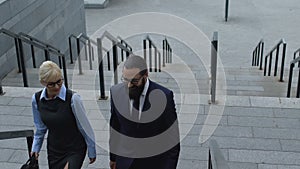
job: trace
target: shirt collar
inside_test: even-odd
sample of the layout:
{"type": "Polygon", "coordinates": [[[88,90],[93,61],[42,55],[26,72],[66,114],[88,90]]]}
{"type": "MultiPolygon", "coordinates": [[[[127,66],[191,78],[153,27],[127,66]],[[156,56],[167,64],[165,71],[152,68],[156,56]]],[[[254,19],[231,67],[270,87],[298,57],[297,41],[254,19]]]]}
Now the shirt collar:
{"type": "Polygon", "coordinates": [[[150,79],[146,78],[146,82],[144,88],[144,89],[141,95],[145,96],[148,90],[149,86],[149,80],[150,79]]]}
{"type": "MultiPolygon", "coordinates": [[[[60,91],[60,93],[56,96],[54,98],[58,97],[62,100],[65,101],[66,93],[66,88],[64,84],[62,84],[60,91]]],[[[46,97],[46,86],[42,91],[40,98],[40,100],[44,98],[45,100],[49,100],[50,99],[46,97]]]]}

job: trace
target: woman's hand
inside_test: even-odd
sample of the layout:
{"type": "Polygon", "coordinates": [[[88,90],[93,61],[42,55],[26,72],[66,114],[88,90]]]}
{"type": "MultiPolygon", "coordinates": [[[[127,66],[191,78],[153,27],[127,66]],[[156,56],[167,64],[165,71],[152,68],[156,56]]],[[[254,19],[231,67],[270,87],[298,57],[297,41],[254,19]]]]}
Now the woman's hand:
{"type": "Polygon", "coordinates": [[[110,165],[109,163],[110,167],[110,169],[116,169],[116,162],[112,161],[110,161],[110,165]]]}
{"type": "Polygon", "coordinates": [[[38,160],[39,154],[40,153],[35,152],[31,152],[30,155],[32,157],[34,155],[36,159],[37,160],[38,160]]]}
{"type": "Polygon", "coordinates": [[[96,157],[94,158],[89,158],[90,162],[88,163],[90,164],[94,163],[96,161],[96,157]]]}

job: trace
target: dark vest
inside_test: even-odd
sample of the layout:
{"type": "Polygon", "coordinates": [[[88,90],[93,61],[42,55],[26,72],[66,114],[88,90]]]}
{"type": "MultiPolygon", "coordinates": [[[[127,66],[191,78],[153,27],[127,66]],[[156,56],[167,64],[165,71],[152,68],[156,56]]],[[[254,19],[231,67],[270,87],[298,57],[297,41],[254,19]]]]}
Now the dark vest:
{"type": "Polygon", "coordinates": [[[42,91],[36,93],[35,96],[37,102],[37,106],[39,111],[42,122],[47,126],[48,130],[47,147],[48,151],[55,153],[61,153],[83,151],[81,150],[86,149],[86,144],[82,135],[79,130],[77,126],[75,117],[71,107],[71,100],[73,93],[71,90],[67,89],[66,93],[66,97],[65,102],[58,97],[52,100],[45,100],[44,98],[40,101],[40,96],[42,91]]]}

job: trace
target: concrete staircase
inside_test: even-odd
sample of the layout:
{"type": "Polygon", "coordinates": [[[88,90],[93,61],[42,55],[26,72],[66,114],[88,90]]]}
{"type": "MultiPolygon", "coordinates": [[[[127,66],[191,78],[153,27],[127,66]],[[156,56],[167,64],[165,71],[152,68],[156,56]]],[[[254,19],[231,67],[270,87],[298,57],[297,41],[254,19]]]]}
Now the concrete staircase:
{"type": "MultiPolygon", "coordinates": [[[[284,82],[279,82],[279,77],[269,76],[263,76],[263,70],[259,70],[255,67],[226,67],[224,68],[226,79],[226,85],[221,89],[217,88],[217,92],[226,89],[227,95],[240,96],[254,96],[277,97],[286,97],[288,77],[288,69],[285,70],[284,82]]],[[[180,82],[188,86],[191,80],[195,81],[200,94],[209,94],[210,88],[210,78],[207,72],[203,66],[194,65],[188,64],[176,63],[176,59],[172,64],[168,64],[162,68],[162,72],[150,72],[150,78],[155,81],[171,89],[175,92],[179,92],[180,89],[177,83],[180,82]],[[186,72],[181,71],[186,68],[186,72]]],[[[69,69],[67,69],[68,77],[70,88],[76,88],[89,90],[94,89],[99,90],[99,76],[97,70],[97,62],[93,61],[93,70],[89,70],[89,61],[82,60],[83,70],[83,74],[79,76],[78,64],[68,65],[69,69]]],[[[2,84],[5,86],[11,86],[22,87],[23,85],[22,74],[17,72],[17,70],[13,70],[3,79],[2,84]]],[[[38,69],[30,68],[27,69],[29,87],[41,87],[41,86],[38,80],[38,69]]],[[[104,64],[104,76],[106,81],[105,88],[107,91],[113,83],[113,72],[107,70],[107,65],[104,64]]],[[[292,86],[292,91],[296,91],[297,70],[295,70],[294,79],[292,86]]],[[[195,89],[187,87],[184,92],[190,93],[194,93],[195,89]]],[[[118,67],[118,79],[121,79],[121,66],[118,67]]],[[[295,92],[293,92],[292,97],[295,97],[295,92]]],[[[105,59],[104,63],[107,63],[105,59]]]]}
{"type": "MultiPolygon", "coordinates": [[[[167,64],[160,73],[151,72],[149,76],[153,80],[173,90],[177,109],[181,138],[181,151],[178,169],[197,168],[207,168],[208,152],[208,139],[213,138],[217,141],[225,158],[228,162],[231,169],[251,169],[284,168],[289,167],[294,169],[300,167],[299,133],[300,123],[300,100],[285,98],[286,82],[282,83],[278,81],[276,77],[264,77],[261,70],[251,67],[225,67],[226,85],[217,89],[217,94],[226,88],[227,93],[224,104],[213,105],[209,104],[210,77],[204,67],[200,65],[182,63],[179,59],[175,57],[172,64],[167,64]]],[[[95,133],[97,146],[97,162],[89,166],[87,158],[82,168],[93,169],[109,169],[108,149],[110,106],[110,100],[99,100],[99,84],[98,73],[95,69],[98,63],[93,62],[93,70],[89,70],[89,61],[82,60],[83,74],[79,76],[78,64],[68,65],[68,76],[70,88],[78,92],[82,97],[87,114],[95,133]]],[[[38,69],[28,68],[29,88],[23,88],[22,75],[15,70],[8,74],[3,80],[5,95],[0,97],[0,130],[33,129],[31,106],[31,95],[42,88],[38,81],[38,69]]],[[[1,141],[0,147],[1,155],[4,151],[6,156],[0,155],[0,167],[4,169],[18,168],[27,158],[25,139],[16,139],[9,141],[1,141]]],[[[109,89],[113,82],[113,71],[107,71],[107,64],[104,60],[105,74],[105,94],[109,97],[109,89]]],[[[41,169],[47,169],[46,148],[44,143],[40,157],[40,163],[41,169]]],[[[122,64],[120,64],[118,70],[118,79],[120,79],[122,64]]],[[[222,99],[218,95],[217,102],[222,99]]]]}

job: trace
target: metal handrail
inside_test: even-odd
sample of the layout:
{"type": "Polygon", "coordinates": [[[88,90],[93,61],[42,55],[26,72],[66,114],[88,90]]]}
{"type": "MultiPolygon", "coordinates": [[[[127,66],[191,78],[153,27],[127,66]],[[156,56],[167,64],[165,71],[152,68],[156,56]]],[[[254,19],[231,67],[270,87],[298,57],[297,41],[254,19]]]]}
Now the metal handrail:
{"type": "MultiPolygon", "coordinates": [[[[48,49],[52,49],[52,50],[57,52],[60,53],[60,50],[49,44],[41,41],[34,37],[29,35],[22,32],[19,32],[18,36],[19,35],[21,37],[27,38],[28,40],[33,41],[47,48],[48,49]]],[[[36,68],[35,57],[34,47],[35,46],[31,45],[31,49],[32,57],[33,67],[36,68]]],[[[48,50],[43,51],[45,52],[45,60],[49,60],[50,58],[48,50]]],[[[61,69],[62,68],[60,56],[58,56],[59,61],[59,65],[61,69]]]]}
{"type": "Polygon", "coordinates": [[[82,33],[81,33],[78,35],[77,36],[73,34],[69,35],[69,48],[71,64],[73,64],[72,43],[72,38],[75,38],[76,40],[77,53],[78,59],[79,70],[79,74],[83,74],[82,71],[81,61],[80,52],[80,42],[84,43],[85,47],[85,52],[86,60],[88,60],[87,53],[87,44],[89,47],[89,62],[90,70],[92,70],[92,60],[94,60],[94,54],[93,50],[94,50],[91,44],[97,45],[97,43],[84,34],[82,33]],[[88,44],[85,42],[88,41],[88,44]]]}
{"type": "Polygon", "coordinates": [[[28,152],[29,158],[30,156],[31,149],[32,147],[34,131],[32,130],[22,130],[20,131],[4,131],[0,132],[0,140],[3,140],[17,138],[26,137],[27,143],[28,152]]]}
{"type": "Polygon", "coordinates": [[[18,40],[19,36],[16,34],[6,29],[2,28],[0,30],[0,34],[2,34],[2,33],[12,38],[14,38],[16,50],[17,58],[18,71],[19,73],[22,72],[21,63],[20,58],[18,52],[19,54],[18,44],[18,40]]]}
{"type": "Polygon", "coordinates": [[[209,143],[209,147],[208,164],[208,169],[230,169],[228,164],[221,152],[219,147],[216,141],[212,139],[211,139],[209,143]]]}
{"type": "MultiPolygon", "coordinates": [[[[132,51],[132,47],[124,40],[119,36],[116,37],[120,40],[121,44],[123,44],[128,50],[132,51]]],[[[124,60],[124,51],[125,50],[121,49],[121,56],[123,62],[124,60]]],[[[128,53],[130,52],[125,52],[126,54],[126,58],[128,58],[130,54],[128,53]]]]}
{"type": "MultiPolygon", "coordinates": [[[[65,83],[65,85],[68,89],[68,84],[67,71],[66,62],[64,54],[61,53],[51,48],[46,47],[38,43],[27,39],[23,37],[19,37],[19,47],[21,58],[25,59],[24,58],[22,55],[24,55],[23,51],[23,47],[22,42],[26,42],[27,44],[32,45],[45,51],[46,59],[46,60],[50,60],[49,54],[51,53],[56,55],[57,56],[62,58],[63,71],[65,83]]],[[[24,67],[22,70],[25,70],[25,64],[25,60],[24,62],[23,60],[22,64],[24,67]]],[[[25,77],[26,81],[27,81],[27,76],[25,77]]],[[[28,87],[28,83],[27,86],[23,85],[25,86],[23,87],[28,87]]],[[[26,75],[26,72],[25,73],[26,75]]],[[[24,78],[23,79],[24,81],[24,78]]]]}
{"type": "Polygon", "coordinates": [[[164,61],[163,66],[165,66],[165,63],[172,63],[172,49],[166,37],[164,41],[163,39],[163,53],[164,51],[163,55],[163,59],[164,61]]]}
{"type": "Polygon", "coordinates": [[[280,77],[280,82],[283,82],[284,66],[286,51],[286,43],[282,38],[272,49],[265,57],[264,75],[265,77],[267,73],[267,62],[269,57],[268,77],[269,76],[271,75],[272,59],[272,54],[275,50],[276,52],[275,65],[274,72],[274,76],[277,76],[278,60],[279,55],[280,45],[283,45],[282,56],[281,66],[280,77]]]}
{"type": "Polygon", "coordinates": [[[103,65],[103,57],[104,57],[103,53],[103,49],[102,42],[104,38],[106,38],[112,42],[112,47],[113,61],[114,79],[114,83],[117,84],[118,82],[118,76],[117,72],[118,60],[117,48],[118,46],[121,50],[122,49],[130,54],[134,53],[125,47],[123,44],[119,42],[117,38],[116,38],[111,34],[107,31],[105,31],[100,38],[97,38],[98,56],[98,67],[99,71],[100,91],[100,98],[98,99],[106,99],[109,97],[105,96],[104,74],[103,65]]]}
{"type": "MultiPolygon", "coordinates": [[[[300,69],[299,65],[300,61],[300,56],[297,56],[299,57],[293,59],[290,63],[289,78],[287,92],[287,97],[290,98],[291,94],[291,90],[293,75],[293,70],[295,66],[295,65],[298,61],[298,67],[299,71],[298,78],[297,89],[296,94],[296,98],[299,98],[300,96],[300,69]]],[[[299,50],[300,52],[299,48],[295,53],[299,52],[297,51],[299,50]]],[[[295,58],[295,55],[294,56],[295,58]]]]}
{"type": "Polygon", "coordinates": [[[4,95],[5,93],[3,90],[2,83],[2,79],[4,78],[0,78],[0,96],[4,95]]]}
{"type": "Polygon", "coordinates": [[[145,39],[143,41],[144,57],[145,60],[147,60],[147,56],[146,51],[147,47],[146,46],[148,40],[149,48],[149,72],[152,72],[152,48],[154,48],[154,71],[156,72],[158,72],[156,71],[161,72],[161,54],[157,47],[153,42],[149,35],[147,35],[145,39]],[[157,60],[159,63],[157,64],[157,60]],[[159,68],[157,68],[157,66],[158,65],[159,68]]]}
{"type": "Polygon", "coordinates": [[[214,32],[213,35],[213,37],[211,43],[211,79],[210,77],[211,83],[211,88],[210,92],[211,96],[211,103],[214,104],[216,103],[216,93],[217,75],[217,71],[218,49],[218,32],[214,32]]]}
{"type": "Polygon", "coordinates": [[[68,87],[67,73],[66,69],[66,64],[64,54],[61,53],[53,49],[31,40],[23,36],[19,36],[19,35],[8,30],[3,28],[1,28],[0,31],[0,33],[3,33],[15,39],[15,44],[17,57],[19,61],[18,62],[19,70],[22,70],[18,72],[22,72],[24,87],[28,87],[28,82],[26,70],[24,54],[23,47],[23,42],[27,43],[28,44],[41,49],[45,51],[45,53],[52,53],[59,57],[61,57],[63,62],[63,71],[65,83],[65,86],[68,87]]]}
{"type": "Polygon", "coordinates": [[[263,39],[261,39],[258,44],[253,51],[252,66],[259,66],[259,70],[262,70],[263,57],[264,47],[264,43],[263,39]]]}
{"type": "MultiPolygon", "coordinates": [[[[298,49],[294,52],[294,56],[293,59],[296,59],[298,53],[298,56],[300,56],[300,48],[298,49]]],[[[300,60],[298,63],[298,67],[300,67],[300,60]]]]}

